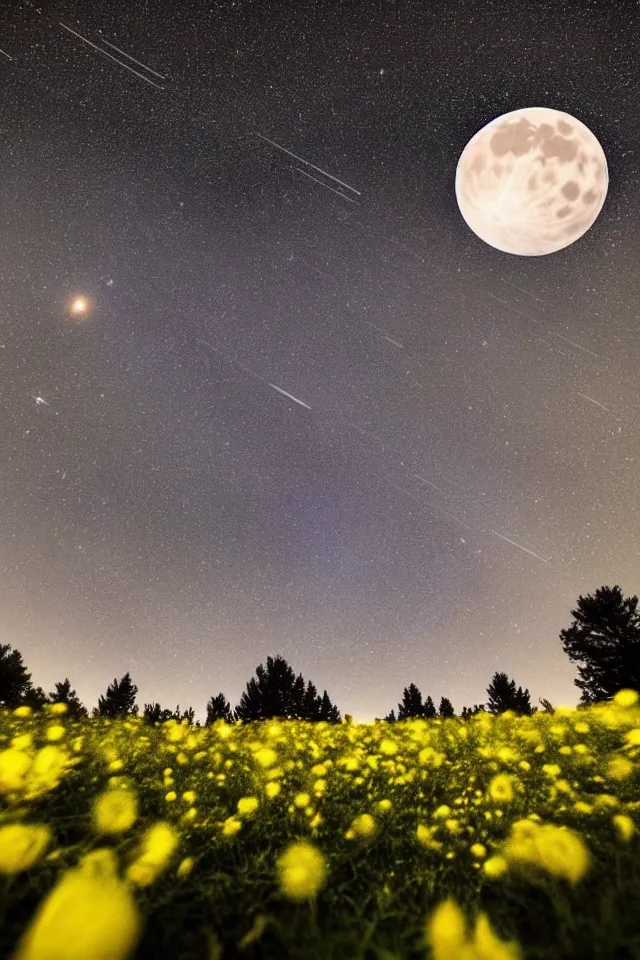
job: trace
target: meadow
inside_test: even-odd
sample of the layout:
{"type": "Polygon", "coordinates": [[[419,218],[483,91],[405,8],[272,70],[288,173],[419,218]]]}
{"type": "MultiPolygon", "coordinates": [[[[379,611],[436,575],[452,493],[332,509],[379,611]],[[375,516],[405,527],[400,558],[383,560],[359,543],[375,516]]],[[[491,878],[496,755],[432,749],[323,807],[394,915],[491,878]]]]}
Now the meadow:
{"type": "Polygon", "coordinates": [[[35,713],[24,707],[0,714],[0,956],[17,960],[122,960],[126,958],[218,960],[235,957],[313,960],[516,960],[520,958],[640,958],[640,707],[637,693],[623,690],[609,703],[584,709],[563,708],[529,717],[480,713],[470,719],[336,724],[275,721],[195,727],[173,721],[150,726],[139,719],[69,721],[62,703],[35,713]]]}

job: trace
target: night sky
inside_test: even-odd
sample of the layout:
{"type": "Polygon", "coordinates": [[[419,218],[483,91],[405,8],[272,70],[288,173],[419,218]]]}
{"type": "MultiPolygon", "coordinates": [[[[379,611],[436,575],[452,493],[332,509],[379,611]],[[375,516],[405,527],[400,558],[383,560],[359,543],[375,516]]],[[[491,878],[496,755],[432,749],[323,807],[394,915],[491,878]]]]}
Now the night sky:
{"type": "Polygon", "coordinates": [[[486,701],[486,686],[497,669],[555,703],[577,703],[576,670],[562,650],[558,632],[570,624],[578,596],[618,582],[626,596],[638,591],[639,232],[640,8],[629,2],[356,0],[289,3],[110,0],[98,3],[3,3],[0,38],[0,640],[20,649],[34,680],[48,691],[66,675],[89,708],[114,678],[129,669],[144,701],[203,711],[209,697],[223,691],[234,707],[257,665],[279,653],[358,721],[386,715],[411,681],[436,700],[448,695],[457,709],[486,701]],[[521,257],[499,252],[476,238],[459,215],[454,189],[456,162],[469,139],[495,116],[533,104],[568,112],[590,127],[607,155],[610,189],[596,224],[577,242],[550,256],[521,257]],[[74,314],[77,297],[89,308],[74,314]]]}

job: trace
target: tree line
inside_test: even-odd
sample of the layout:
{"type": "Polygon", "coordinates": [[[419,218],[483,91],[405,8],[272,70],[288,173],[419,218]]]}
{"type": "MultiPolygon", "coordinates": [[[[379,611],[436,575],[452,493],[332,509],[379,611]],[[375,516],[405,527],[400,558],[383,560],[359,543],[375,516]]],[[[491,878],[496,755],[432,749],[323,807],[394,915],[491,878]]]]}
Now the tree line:
{"type": "MultiPolygon", "coordinates": [[[[571,626],[560,631],[560,640],[571,661],[578,664],[578,678],[573,682],[581,690],[580,707],[608,700],[624,687],[640,691],[640,616],[637,612],[638,596],[624,598],[618,585],[597,589],[594,595],[580,596],[571,626]]],[[[258,668],[234,710],[222,692],[207,702],[205,726],[220,720],[243,723],[277,718],[342,723],[340,711],[331,701],[325,689],[321,697],[315,685],[295,672],[283,657],[277,656],[258,668]]],[[[26,705],[38,710],[48,703],[65,703],[69,717],[76,719],[89,717],[89,711],[80,701],[68,678],[55,684],[55,689],[48,694],[40,687],[35,687],[20,652],[7,644],[0,644],[0,707],[11,708],[26,705]]],[[[532,705],[529,690],[519,686],[503,672],[495,672],[487,689],[487,703],[461,709],[460,717],[465,720],[481,711],[497,714],[510,710],[520,715],[533,715],[539,708],[532,705]]],[[[403,691],[402,702],[382,719],[391,723],[411,718],[447,718],[456,716],[451,700],[441,697],[438,709],[429,695],[425,699],[417,686],[411,682],[403,691]]],[[[136,699],[138,690],[128,671],[119,680],[115,677],[92,711],[92,717],[114,718],[140,715],[136,699]]],[[[145,703],[141,717],[148,723],[159,723],[172,719],[194,725],[196,712],[190,707],[184,711],[162,708],[159,703],[145,703]]],[[[553,713],[553,706],[543,697],[539,701],[542,710],[553,713]]]]}

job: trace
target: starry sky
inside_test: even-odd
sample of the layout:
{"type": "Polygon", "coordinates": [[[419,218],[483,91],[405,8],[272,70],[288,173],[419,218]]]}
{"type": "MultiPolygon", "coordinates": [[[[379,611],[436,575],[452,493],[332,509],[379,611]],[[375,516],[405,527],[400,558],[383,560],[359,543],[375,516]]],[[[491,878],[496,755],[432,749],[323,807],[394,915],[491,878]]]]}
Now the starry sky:
{"type": "Polygon", "coordinates": [[[630,3],[491,0],[359,0],[288,3],[143,0],[25,0],[9,4],[0,26],[0,406],[0,640],[20,649],[36,683],[49,690],[66,676],[90,708],[112,679],[130,669],[142,703],[203,708],[221,690],[234,707],[258,664],[279,653],[358,721],[386,715],[412,681],[435,700],[448,695],[456,709],[485,701],[490,676],[499,669],[552,703],[577,703],[576,670],[562,650],[558,632],[570,624],[578,596],[617,582],[627,596],[638,589],[639,233],[638,74],[640,10],[630,3]],[[532,104],[571,113],[591,129],[607,154],[610,188],[597,222],[579,241],[547,257],[519,257],[495,250],[472,234],[458,211],[454,188],[456,164],[467,141],[492,118],[532,104]]]}

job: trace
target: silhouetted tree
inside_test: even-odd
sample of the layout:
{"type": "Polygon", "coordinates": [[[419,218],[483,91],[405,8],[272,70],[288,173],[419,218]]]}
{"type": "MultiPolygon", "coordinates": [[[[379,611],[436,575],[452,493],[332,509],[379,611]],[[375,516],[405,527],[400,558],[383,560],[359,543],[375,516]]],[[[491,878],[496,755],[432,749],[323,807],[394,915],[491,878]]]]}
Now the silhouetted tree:
{"type": "Polygon", "coordinates": [[[516,688],[514,679],[510,681],[506,673],[496,672],[487,690],[488,700],[487,706],[489,711],[494,714],[499,714],[511,710],[520,715],[530,715],[535,711],[531,704],[529,690],[523,691],[521,687],[516,688]]]}
{"type": "Polygon", "coordinates": [[[55,683],[55,690],[49,694],[49,702],[54,703],[65,703],[67,706],[67,715],[72,719],[80,719],[88,717],[88,712],[77,696],[75,689],[72,689],[68,677],[62,682],[55,683]]]}
{"type": "Polygon", "coordinates": [[[548,699],[544,698],[539,698],[539,702],[544,712],[552,714],[555,712],[555,709],[548,699]]]}
{"type": "Polygon", "coordinates": [[[143,720],[148,723],[158,723],[163,722],[169,718],[171,711],[162,708],[158,702],[153,703],[145,703],[143,710],[143,720]]]}
{"type": "Polygon", "coordinates": [[[15,708],[21,704],[28,691],[32,688],[31,677],[27,670],[20,652],[7,644],[0,644],[0,705],[10,708],[15,708]]]}
{"type": "Polygon", "coordinates": [[[442,697],[440,702],[439,709],[438,713],[441,718],[451,718],[455,717],[455,711],[453,706],[450,700],[446,697],[442,697]]]}
{"type": "Polygon", "coordinates": [[[115,677],[113,684],[108,686],[105,696],[99,696],[98,707],[93,710],[94,717],[105,717],[112,718],[119,717],[134,716],[138,714],[138,706],[134,703],[139,688],[132,683],[130,674],[128,671],[119,682],[115,677]]]}
{"type": "Polygon", "coordinates": [[[179,705],[173,711],[169,709],[163,709],[158,702],[152,704],[148,703],[144,705],[143,718],[145,722],[154,723],[158,723],[165,722],[169,720],[175,720],[181,723],[185,721],[190,725],[193,725],[195,718],[195,711],[191,708],[181,713],[179,705]]]}
{"type": "Polygon", "coordinates": [[[228,701],[222,692],[215,697],[211,697],[206,708],[206,718],[205,725],[208,726],[220,719],[230,723],[234,722],[236,718],[228,701]]]}
{"type": "Polygon", "coordinates": [[[319,720],[330,723],[335,724],[341,723],[341,715],[337,706],[333,705],[325,688],[323,693],[319,713],[319,720]]]}
{"type": "Polygon", "coordinates": [[[479,705],[475,704],[473,708],[463,707],[461,714],[461,719],[467,720],[481,712],[486,712],[484,704],[479,705]]]}
{"type": "Polygon", "coordinates": [[[437,717],[437,713],[432,697],[428,695],[424,703],[422,716],[426,719],[433,719],[437,717]]]}
{"type": "Polygon", "coordinates": [[[47,695],[41,686],[36,687],[30,686],[26,692],[22,700],[22,704],[36,710],[40,710],[47,702],[47,695]]]}
{"type": "Polygon", "coordinates": [[[310,681],[308,681],[302,703],[302,716],[305,720],[312,721],[316,721],[320,720],[320,714],[322,701],[317,692],[315,685],[310,681]]]}
{"type": "Polygon", "coordinates": [[[256,671],[256,678],[250,680],[235,711],[236,717],[244,722],[276,718],[287,719],[304,719],[305,687],[301,673],[296,679],[294,672],[285,659],[278,655],[274,658],[268,656],[266,670],[263,665],[259,665],[256,671]]]}
{"type": "Polygon", "coordinates": [[[587,705],[610,699],[621,688],[630,688],[640,692],[640,618],[636,610],[638,601],[637,595],[624,600],[620,587],[616,585],[612,588],[604,586],[595,591],[595,596],[579,597],[577,609],[570,611],[575,621],[569,628],[561,631],[560,636],[564,649],[571,661],[581,664],[578,668],[579,678],[573,682],[581,691],[581,705],[587,705]]]}
{"type": "Polygon", "coordinates": [[[393,723],[397,722],[397,719],[395,715],[395,711],[392,709],[388,715],[384,717],[384,721],[387,722],[393,723]]]}
{"type": "Polygon", "coordinates": [[[404,688],[402,701],[398,706],[398,721],[419,717],[423,717],[423,707],[422,694],[415,684],[411,683],[409,686],[404,688]]]}

